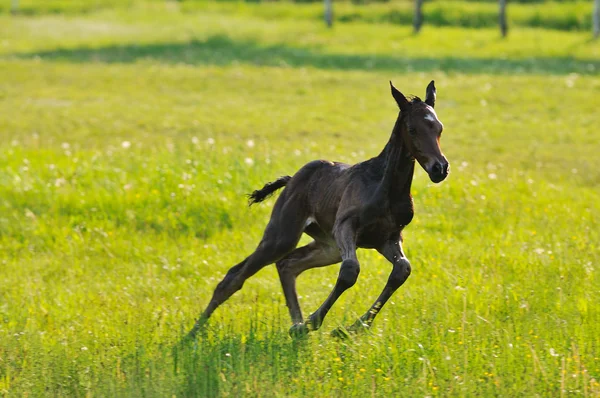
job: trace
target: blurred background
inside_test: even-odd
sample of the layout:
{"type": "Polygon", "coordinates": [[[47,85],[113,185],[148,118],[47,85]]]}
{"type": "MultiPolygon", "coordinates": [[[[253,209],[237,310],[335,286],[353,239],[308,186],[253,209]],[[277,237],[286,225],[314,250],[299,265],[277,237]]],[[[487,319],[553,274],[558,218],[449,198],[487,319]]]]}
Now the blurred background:
{"type": "MultiPolygon", "coordinates": [[[[498,26],[503,35],[507,34],[509,26],[530,27],[540,27],[563,30],[591,30],[596,37],[600,34],[600,5],[598,0],[398,0],[357,0],[339,1],[327,0],[248,0],[244,3],[262,4],[268,6],[274,3],[303,5],[301,15],[318,17],[318,3],[322,8],[322,17],[326,23],[360,21],[375,23],[412,24],[416,33],[424,23],[436,26],[457,26],[478,28],[498,26]]],[[[30,15],[44,13],[70,13],[89,12],[105,8],[128,8],[145,4],[165,2],[175,4],[183,10],[203,9],[210,0],[61,0],[5,0],[0,6],[0,11],[30,15]]],[[[241,6],[239,1],[213,0],[218,3],[228,3],[232,6],[241,6]]],[[[284,13],[282,5],[280,12],[284,13]]]]}

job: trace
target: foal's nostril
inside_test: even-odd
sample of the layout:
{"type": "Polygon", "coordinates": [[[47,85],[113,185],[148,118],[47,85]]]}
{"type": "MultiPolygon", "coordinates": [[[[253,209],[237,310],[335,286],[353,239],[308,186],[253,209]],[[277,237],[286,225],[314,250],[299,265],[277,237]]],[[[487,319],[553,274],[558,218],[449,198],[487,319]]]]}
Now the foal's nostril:
{"type": "Polygon", "coordinates": [[[443,173],[443,167],[441,163],[439,162],[435,162],[432,168],[432,173],[439,175],[443,173]]]}
{"type": "Polygon", "coordinates": [[[445,162],[447,163],[444,163],[443,168],[443,174],[446,175],[448,174],[449,170],[449,163],[445,162]]]}
{"type": "Polygon", "coordinates": [[[438,183],[444,180],[448,175],[448,161],[435,161],[428,169],[426,169],[429,175],[431,182],[438,183]]]}

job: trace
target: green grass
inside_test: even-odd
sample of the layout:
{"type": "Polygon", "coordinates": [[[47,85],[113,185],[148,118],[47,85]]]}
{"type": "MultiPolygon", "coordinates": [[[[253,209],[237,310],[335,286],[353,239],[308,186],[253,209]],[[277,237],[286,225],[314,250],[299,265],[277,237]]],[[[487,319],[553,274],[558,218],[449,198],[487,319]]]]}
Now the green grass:
{"type": "MultiPolygon", "coordinates": [[[[440,396],[558,396],[563,392],[586,396],[600,396],[600,249],[600,176],[599,143],[600,48],[587,34],[516,28],[505,41],[494,31],[432,26],[415,38],[408,28],[352,22],[327,30],[319,21],[301,18],[277,20],[250,13],[232,14],[215,6],[209,13],[158,8],[107,10],[77,16],[0,16],[0,324],[0,393],[12,396],[309,396],[417,395],[440,396]],[[405,232],[405,249],[414,269],[411,277],[384,308],[370,331],[342,343],[328,336],[333,327],[348,324],[365,311],[384,286],[390,267],[377,253],[359,251],[362,269],[357,285],[343,295],[318,332],[297,343],[287,336],[289,320],[275,269],[267,266],[216,312],[207,332],[190,351],[171,349],[206,304],[225,271],[252,251],[260,238],[274,200],[248,210],[244,194],[317,158],[354,162],[376,155],[388,139],[397,111],[387,84],[390,79],[406,93],[423,95],[426,84],[435,78],[438,89],[437,113],[446,126],[441,144],[453,168],[448,180],[433,186],[420,168],[414,180],[415,219],[405,232]]],[[[305,314],[317,308],[330,291],[338,271],[336,266],[306,272],[297,286],[305,314]]]]}

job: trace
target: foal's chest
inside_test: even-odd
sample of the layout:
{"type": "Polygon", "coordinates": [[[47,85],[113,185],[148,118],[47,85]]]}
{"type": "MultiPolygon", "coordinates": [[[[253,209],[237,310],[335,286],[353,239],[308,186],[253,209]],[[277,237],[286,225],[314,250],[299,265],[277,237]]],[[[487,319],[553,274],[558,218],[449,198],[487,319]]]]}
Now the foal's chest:
{"type": "Polygon", "coordinates": [[[381,213],[371,218],[362,218],[363,225],[358,228],[357,235],[357,243],[359,247],[368,248],[375,248],[379,247],[385,242],[390,240],[399,239],[401,230],[411,222],[414,214],[413,208],[411,200],[403,202],[400,202],[388,207],[384,206],[381,213]]]}

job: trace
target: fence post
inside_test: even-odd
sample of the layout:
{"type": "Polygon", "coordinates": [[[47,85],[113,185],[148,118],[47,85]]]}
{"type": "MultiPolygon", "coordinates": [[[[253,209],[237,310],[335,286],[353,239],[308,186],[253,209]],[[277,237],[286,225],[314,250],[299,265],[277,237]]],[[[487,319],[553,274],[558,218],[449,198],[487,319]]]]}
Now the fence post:
{"type": "Polygon", "coordinates": [[[331,27],[333,23],[333,17],[332,0],[324,0],[324,13],[325,21],[328,27],[331,27]]]}
{"type": "Polygon", "coordinates": [[[506,17],[506,10],[507,0],[499,0],[499,21],[500,29],[502,37],[506,37],[508,32],[508,27],[506,17]]]}
{"type": "Polygon", "coordinates": [[[422,10],[423,0],[415,0],[415,7],[413,23],[413,31],[416,35],[420,30],[423,23],[423,14],[422,10]]]}
{"type": "Polygon", "coordinates": [[[11,0],[11,12],[12,14],[16,14],[18,12],[19,6],[19,0],[11,0]]]}
{"type": "Polygon", "coordinates": [[[600,37],[600,0],[595,0],[594,2],[593,19],[593,30],[594,38],[596,38],[600,37]]]}

